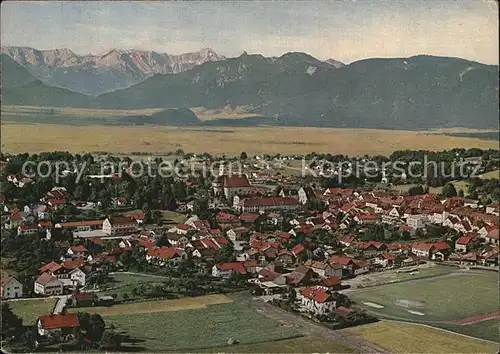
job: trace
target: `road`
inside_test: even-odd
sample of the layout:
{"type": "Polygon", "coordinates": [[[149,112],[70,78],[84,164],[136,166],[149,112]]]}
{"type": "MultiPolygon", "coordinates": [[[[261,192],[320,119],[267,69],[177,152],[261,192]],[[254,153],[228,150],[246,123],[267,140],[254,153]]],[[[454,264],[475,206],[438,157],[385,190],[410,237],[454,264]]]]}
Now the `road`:
{"type": "Polygon", "coordinates": [[[122,274],[139,276],[143,276],[146,278],[152,278],[165,279],[169,279],[171,278],[167,276],[153,275],[145,273],[127,272],[110,272],[109,275],[111,275],[118,274],[116,275],[122,274]]]}
{"type": "Polygon", "coordinates": [[[350,347],[357,352],[366,353],[389,353],[389,352],[375,345],[364,340],[360,337],[344,329],[336,330],[332,330],[311,321],[299,315],[288,312],[265,302],[246,293],[236,293],[229,296],[240,302],[244,303],[257,312],[280,323],[285,326],[294,328],[299,332],[305,335],[318,335],[332,340],[339,341],[350,347]]]}
{"type": "Polygon", "coordinates": [[[71,296],[72,295],[64,295],[59,297],[57,302],[53,310],[53,314],[58,314],[62,313],[63,310],[66,305],[67,301],[71,296]]]}

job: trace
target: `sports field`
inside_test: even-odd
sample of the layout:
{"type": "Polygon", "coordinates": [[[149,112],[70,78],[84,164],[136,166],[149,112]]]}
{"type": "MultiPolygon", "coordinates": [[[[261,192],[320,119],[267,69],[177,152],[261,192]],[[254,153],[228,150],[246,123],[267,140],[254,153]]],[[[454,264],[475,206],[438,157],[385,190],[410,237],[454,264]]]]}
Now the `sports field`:
{"type": "Polygon", "coordinates": [[[398,319],[408,319],[423,322],[429,321],[442,322],[451,322],[477,315],[490,314],[498,311],[499,296],[498,291],[498,274],[494,272],[484,272],[478,271],[462,272],[458,271],[450,275],[436,277],[374,287],[353,292],[349,295],[362,306],[383,316],[398,319]]]}
{"type": "Polygon", "coordinates": [[[376,323],[350,328],[348,330],[359,335],[364,339],[373,343],[382,348],[394,353],[414,353],[418,352],[435,353],[494,353],[498,350],[498,346],[493,343],[473,339],[421,325],[388,321],[381,321],[376,323]]]}
{"type": "Polygon", "coordinates": [[[180,148],[187,152],[198,153],[209,152],[214,154],[239,155],[243,151],[250,155],[266,153],[271,154],[306,154],[312,151],[336,154],[359,155],[388,155],[395,150],[441,150],[459,147],[466,148],[498,148],[497,141],[441,135],[439,131],[426,132],[394,130],[366,129],[317,128],[307,127],[271,127],[267,126],[245,127],[220,127],[215,128],[199,127],[188,128],[160,126],[110,126],[94,124],[83,125],[49,124],[31,123],[27,124],[7,123],[3,122],[1,128],[2,151],[11,153],[53,151],[60,150],[76,153],[102,151],[129,154],[133,152],[146,152],[156,154],[174,151],[180,148]]]}
{"type": "Polygon", "coordinates": [[[296,330],[290,327],[286,327],[238,303],[204,305],[195,308],[189,304],[182,309],[179,305],[176,311],[165,313],[161,309],[153,310],[156,306],[140,309],[135,309],[135,312],[123,312],[125,308],[116,306],[118,311],[114,313],[97,310],[104,318],[107,324],[112,324],[131,336],[132,350],[134,346],[138,349],[169,351],[194,350],[227,347],[228,340],[232,339],[243,345],[271,342],[301,336],[296,330]]]}

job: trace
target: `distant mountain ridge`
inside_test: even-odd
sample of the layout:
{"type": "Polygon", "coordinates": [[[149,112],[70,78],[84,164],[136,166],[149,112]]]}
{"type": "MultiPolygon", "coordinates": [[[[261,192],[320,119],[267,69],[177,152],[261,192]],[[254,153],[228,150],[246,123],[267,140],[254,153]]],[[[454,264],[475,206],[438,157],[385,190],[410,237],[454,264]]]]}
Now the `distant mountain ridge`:
{"type": "MultiPolygon", "coordinates": [[[[322,61],[304,53],[295,52],[276,57],[267,57],[245,53],[236,58],[205,62],[186,71],[168,74],[156,74],[128,88],[92,97],[77,94],[66,90],[64,98],[51,94],[57,89],[40,83],[28,85],[30,90],[23,89],[18,86],[3,91],[2,104],[51,106],[60,107],[64,106],[115,109],[127,109],[203,107],[209,110],[227,107],[244,107],[244,113],[253,116],[242,119],[223,119],[211,121],[210,125],[236,124],[240,126],[248,125],[305,126],[360,128],[406,129],[413,130],[449,127],[498,128],[498,65],[487,65],[458,58],[420,55],[407,58],[365,59],[344,66],[322,61]]],[[[169,115],[166,121],[178,123],[199,124],[188,111],[166,111],[169,115]]],[[[1,80],[7,82],[24,81],[7,76],[5,71],[1,80]]],[[[13,76],[25,75],[17,68],[11,72],[13,76]]]]}
{"type": "Polygon", "coordinates": [[[208,61],[216,61],[225,59],[225,57],[216,53],[208,47],[196,52],[174,55],[152,51],[113,49],[101,55],[90,54],[86,55],[78,55],[68,49],[40,50],[28,47],[8,46],[1,46],[1,52],[9,56],[35,76],[48,84],[65,88],[78,92],[90,95],[95,95],[128,87],[158,73],[164,74],[181,72],[208,61]]]}
{"type": "Polygon", "coordinates": [[[217,62],[208,62],[187,71],[172,75],[156,75],[127,89],[101,95],[97,98],[99,107],[137,109],[163,107],[193,107],[220,108],[227,105],[248,107],[249,112],[269,118],[269,124],[279,125],[410,129],[422,129],[448,127],[498,128],[498,66],[486,65],[457,58],[425,56],[421,55],[408,58],[366,59],[338,68],[303,53],[287,53],[277,59],[243,53],[240,57],[217,62]]]}

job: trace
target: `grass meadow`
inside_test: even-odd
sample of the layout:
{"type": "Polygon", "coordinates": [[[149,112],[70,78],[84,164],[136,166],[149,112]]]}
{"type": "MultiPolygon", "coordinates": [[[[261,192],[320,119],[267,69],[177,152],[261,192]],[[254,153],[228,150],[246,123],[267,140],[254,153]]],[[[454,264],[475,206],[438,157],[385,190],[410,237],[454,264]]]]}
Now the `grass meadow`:
{"type": "Polygon", "coordinates": [[[301,335],[292,328],[285,327],[241,304],[233,303],[213,304],[199,308],[187,308],[182,310],[170,312],[149,311],[139,312],[132,314],[123,312],[112,315],[108,313],[99,311],[104,318],[107,324],[113,324],[130,335],[133,343],[148,350],[155,351],[188,351],[223,347],[227,345],[229,339],[234,339],[238,344],[245,345],[264,343],[297,337],[301,335]]]}
{"type": "Polygon", "coordinates": [[[358,334],[364,339],[377,345],[382,348],[394,353],[410,353],[421,352],[425,347],[425,352],[430,353],[494,353],[498,348],[496,344],[464,337],[457,334],[447,332],[425,326],[413,324],[388,321],[384,320],[376,323],[350,328],[349,331],[358,334]]]}
{"type": "Polygon", "coordinates": [[[34,324],[40,315],[50,314],[57,300],[58,299],[37,299],[35,300],[29,300],[9,301],[8,303],[12,309],[15,314],[23,319],[23,325],[30,325],[34,324]]]}
{"type": "Polygon", "coordinates": [[[59,150],[77,153],[103,151],[114,153],[129,154],[133,152],[145,152],[160,155],[180,148],[187,152],[200,153],[207,152],[215,154],[238,155],[243,151],[250,155],[266,153],[271,154],[305,154],[313,151],[336,154],[359,155],[388,155],[396,150],[410,149],[443,150],[457,147],[470,148],[498,148],[498,142],[478,139],[447,136],[435,132],[365,129],[350,129],[299,127],[232,127],[213,129],[201,127],[133,126],[111,126],[95,124],[78,125],[28,123],[24,124],[2,122],[1,138],[3,151],[13,153],[29,152],[33,153],[59,150]]]}

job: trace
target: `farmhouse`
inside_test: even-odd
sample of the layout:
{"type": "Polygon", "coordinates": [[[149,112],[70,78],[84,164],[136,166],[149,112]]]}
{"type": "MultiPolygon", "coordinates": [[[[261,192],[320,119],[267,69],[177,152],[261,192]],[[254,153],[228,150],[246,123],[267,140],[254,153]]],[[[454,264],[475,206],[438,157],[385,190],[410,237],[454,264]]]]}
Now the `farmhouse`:
{"type": "Polygon", "coordinates": [[[241,275],[246,275],[247,273],[243,263],[241,262],[234,262],[230,263],[222,263],[214,265],[212,269],[212,277],[229,278],[234,273],[238,273],[241,275]]]}
{"type": "Polygon", "coordinates": [[[317,274],[322,277],[329,277],[333,276],[341,278],[342,276],[342,268],[332,266],[330,264],[317,261],[307,260],[304,264],[305,266],[309,268],[317,274]]]}
{"type": "Polygon", "coordinates": [[[181,249],[177,248],[169,247],[161,247],[159,248],[151,248],[147,250],[146,259],[149,263],[155,263],[159,265],[164,266],[168,265],[177,266],[181,261],[185,259],[186,255],[185,251],[181,249]]]}
{"type": "Polygon", "coordinates": [[[336,302],[333,297],[328,291],[321,287],[306,287],[299,290],[302,297],[302,301],[301,302],[305,309],[316,314],[324,314],[332,312],[335,308],[336,302]]]}
{"type": "Polygon", "coordinates": [[[38,294],[45,295],[61,295],[63,292],[63,283],[57,278],[48,273],[44,273],[38,277],[35,282],[34,287],[34,292],[38,294]]]}
{"type": "Polygon", "coordinates": [[[466,252],[472,248],[475,243],[475,240],[473,236],[469,236],[465,235],[458,238],[455,243],[455,250],[459,252],[466,252]]]}
{"type": "Polygon", "coordinates": [[[496,228],[489,231],[484,238],[485,238],[486,242],[496,245],[499,245],[499,230],[500,229],[496,228]]]}
{"type": "Polygon", "coordinates": [[[415,242],[412,246],[412,250],[411,248],[412,253],[419,257],[423,258],[430,259],[431,256],[435,248],[433,244],[421,242],[415,242]]]}
{"type": "Polygon", "coordinates": [[[49,337],[65,335],[69,335],[74,333],[75,328],[79,327],[79,322],[78,318],[76,314],[54,314],[50,315],[46,315],[40,316],[37,323],[38,334],[42,336],[47,336],[49,337]]]}
{"type": "Polygon", "coordinates": [[[1,287],[0,289],[1,293],[1,295],[0,293],[2,299],[8,299],[21,297],[23,293],[23,287],[22,283],[17,280],[16,278],[12,277],[4,277],[6,278],[2,278],[0,283],[1,287]]]}

